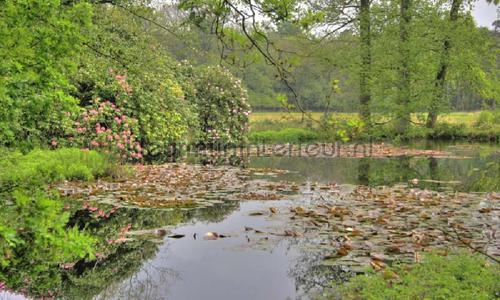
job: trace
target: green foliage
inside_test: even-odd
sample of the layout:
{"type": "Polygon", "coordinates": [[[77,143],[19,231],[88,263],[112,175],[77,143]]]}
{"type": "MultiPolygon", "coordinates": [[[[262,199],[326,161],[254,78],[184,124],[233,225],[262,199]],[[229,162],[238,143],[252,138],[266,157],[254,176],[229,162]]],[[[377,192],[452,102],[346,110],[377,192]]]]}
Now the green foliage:
{"type": "Polygon", "coordinates": [[[24,145],[30,147],[45,143],[62,134],[64,126],[69,120],[68,114],[77,110],[77,102],[70,94],[71,86],[66,77],[74,72],[77,66],[77,57],[81,50],[85,37],[82,33],[91,26],[91,6],[85,2],[72,2],[63,5],[60,0],[5,0],[0,4],[0,39],[2,43],[0,50],[0,112],[0,146],[24,145]]]}
{"type": "Polygon", "coordinates": [[[493,111],[489,111],[485,110],[480,113],[474,125],[479,128],[488,128],[492,127],[496,125],[500,125],[500,110],[493,111]]]}
{"type": "Polygon", "coordinates": [[[41,192],[36,192],[30,195],[25,192],[17,191],[13,193],[14,203],[4,206],[0,212],[0,281],[6,282],[8,287],[14,289],[21,289],[33,295],[45,295],[59,286],[61,281],[61,276],[57,270],[59,265],[66,263],[74,262],[79,259],[93,256],[92,246],[95,242],[93,238],[81,232],[76,228],[66,229],[69,213],[63,211],[62,205],[55,195],[48,196],[41,192]]]}
{"type": "Polygon", "coordinates": [[[92,180],[99,176],[112,175],[113,165],[109,158],[95,151],[87,151],[71,148],[65,148],[51,151],[49,150],[34,150],[25,155],[18,152],[11,152],[4,155],[0,161],[0,192],[10,192],[16,189],[36,190],[44,187],[48,184],[64,180],[92,180]]]}
{"type": "Polygon", "coordinates": [[[427,254],[421,263],[410,266],[403,266],[367,276],[361,275],[354,278],[342,291],[342,299],[494,299],[500,287],[498,273],[500,271],[498,265],[491,265],[481,256],[463,252],[458,254],[443,257],[435,254],[427,254]],[[394,273],[399,274],[400,280],[394,282],[394,273]]]}
{"type": "Polygon", "coordinates": [[[269,130],[256,132],[252,132],[249,137],[250,143],[289,143],[296,144],[300,143],[317,141],[321,136],[315,131],[310,129],[296,128],[287,128],[277,131],[273,130],[269,130]]]}
{"type": "MultiPolygon", "coordinates": [[[[190,99],[192,92],[191,82],[186,81],[178,64],[170,59],[169,55],[160,49],[158,43],[153,37],[154,32],[151,27],[145,25],[142,19],[131,18],[129,14],[119,8],[106,5],[100,5],[95,20],[96,26],[91,36],[91,43],[97,48],[99,52],[89,52],[82,59],[82,65],[79,71],[72,79],[77,87],[75,96],[79,98],[83,106],[91,105],[93,100],[109,101],[122,110],[123,114],[137,120],[139,142],[148,156],[156,156],[165,154],[169,145],[173,143],[187,141],[196,118],[190,99]],[[112,57],[100,55],[101,52],[108,53],[113,53],[112,57]]],[[[141,15],[151,15],[140,7],[131,7],[132,10],[138,9],[141,15]]]]}
{"type": "Polygon", "coordinates": [[[248,123],[250,111],[250,107],[247,101],[247,92],[242,86],[240,80],[235,78],[226,68],[210,67],[202,67],[196,70],[195,81],[194,85],[196,90],[196,95],[194,100],[196,104],[199,123],[200,132],[197,139],[198,143],[208,145],[218,143],[234,145],[244,143],[246,139],[246,134],[248,131],[248,123]]]}
{"type": "Polygon", "coordinates": [[[5,282],[7,287],[36,296],[53,295],[60,287],[62,278],[59,269],[66,263],[72,263],[85,258],[93,259],[95,239],[75,227],[68,228],[69,214],[63,206],[63,203],[56,193],[47,190],[47,184],[65,180],[89,180],[109,174],[113,169],[108,158],[97,152],[66,148],[57,150],[34,150],[25,155],[15,151],[5,151],[0,161],[0,224],[0,282],[5,282]]]}

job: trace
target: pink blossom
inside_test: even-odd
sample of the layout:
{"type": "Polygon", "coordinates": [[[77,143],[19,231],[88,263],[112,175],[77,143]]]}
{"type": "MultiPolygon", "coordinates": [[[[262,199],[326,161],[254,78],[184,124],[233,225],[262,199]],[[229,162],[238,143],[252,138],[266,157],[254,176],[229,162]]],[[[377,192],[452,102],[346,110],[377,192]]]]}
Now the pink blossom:
{"type": "Polygon", "coordinates": [[[108,135],[107,138],[108,141],[112,141],[113,140],[113,136],[112,135],[108,135]]]}
{"type": "Polygon", "coordinates": [[[57,140],[53,139],[51,142],[51,145],[55,147],[55,146],[59,145],[58,144],[57,140]]]}
{"type": "Polygon", "coordinates": [[[93,140],[90,142],[91,146],[92,146],[96,147],[100,145],[99,144],[97,141],[93,140]]]}
{"type": "Polygon", "coordinates": [[[122,143],[118,143],[117,146],[119,149],[123,150],[125,148],[123,144],[122,143]]]}
{"type": "Polygon", "coordinates": [[[94,109],[93,109],[89,111],[90,115],[97,115],[98,112],[94,109]]]}
{"type": "Polygon", "coordinates": [[[143,156],[141,153],[138,153],[137,155],[137,159],[138,157],[139,159],[144,157],[143,156]]]}

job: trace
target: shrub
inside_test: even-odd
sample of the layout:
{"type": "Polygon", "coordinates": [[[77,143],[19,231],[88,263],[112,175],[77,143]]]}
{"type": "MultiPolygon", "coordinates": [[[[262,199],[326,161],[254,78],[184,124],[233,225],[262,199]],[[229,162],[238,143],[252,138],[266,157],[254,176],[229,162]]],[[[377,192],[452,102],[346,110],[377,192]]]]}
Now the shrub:
{"type": "Polygon", "coordinates": [[[81,99],[81,104],[86,107],[95,109],[92,102],[96,99],[105,99],[120,109],[123,115],[137,120],[137,128],[136,137],[144,151],[144,155],[157,156],[167,153],[169,145],[189,140],[190,129],[195,128],[196,120],[191,99],[192,95],[191,83],[181,74],[181,69],[171,63],[168,58],[155,60],[155,65],[142,69],[122,70],[104,65],[86,65],[74,79],[78,88],[77,96],[81,99]]]}
{"type": "Polygon", "coordinates": [[[465,127],[463,124],[459,124],[455,125],[456,124],[442,123],[438,123],[434,129],[430,134],[431,138],[452,139],[460,138],[465,136],[465,127]]]}
{"type": "Polygon", "coordinates": [[[240,144],[246,142],[246,135],[248,131],[248,124],[250,111],[250,107],[247,102],[248,96],[239,79],[234,78],[232,74],[227,70],[220,67],[213,67],[209,66],[196,69],[196,73],[194,79],[196,94],[194,99],[196,106],[200,131],[197,138],[197,143],[206,145],[215,144],[240,144]]]}
{"type": "Polygon", "coordinates": [[[476,126],[474,127],[480,127],[485,128],[492,127],[497,124],[500,124],[500,110],[495,112],[489,111],[483,111],[478,115],[477,120],[474,125],[476,126]]]}
{"type": "Polygon", "coordinates": [[[74,133],[74,137],[70,138],[78,146],[89,149],[105,149],[105,151],[117,154],[121,158],[125,160],[130,160],[141,159],[143,156],[143,150],[141,145],[138,141],[140,138],[139,131],[136,119],[128,117],[122,110],[114,104],[108,101],[104,102],[99,102],[99,100],[95,100],[92,106],[87,107],[80,115],[75,123],[74,133]]]}
{"type": "Polygon", "coordinates": [[[357,276],[342,289],[343,299],[473,299],[494,299],[500,287],[498,275],[500,268],[496,265],[491,266],[483,257],[464,252],[460,252],[449,256],[440,256],[436,254],[428,254],[424,256],[422,263],[411,266],[401,266],[385,270],[376,274],[357,276]]]}

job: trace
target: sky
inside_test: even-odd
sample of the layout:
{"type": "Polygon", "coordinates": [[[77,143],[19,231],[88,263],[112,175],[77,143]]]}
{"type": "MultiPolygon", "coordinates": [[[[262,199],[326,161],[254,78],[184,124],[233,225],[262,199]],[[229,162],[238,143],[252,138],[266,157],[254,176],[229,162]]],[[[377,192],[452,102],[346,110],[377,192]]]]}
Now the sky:
{"type": "Polygon", "coordinates": [[[475,5],[473,11],[473,15],[476,20],[477,24],[481,26],[492,28],[492,23],[496,20],[497,16],[497,12],[498,6],[497,6],[493,4],[489,4],[484,0],[480,0],[475,3],[475,5]]]}

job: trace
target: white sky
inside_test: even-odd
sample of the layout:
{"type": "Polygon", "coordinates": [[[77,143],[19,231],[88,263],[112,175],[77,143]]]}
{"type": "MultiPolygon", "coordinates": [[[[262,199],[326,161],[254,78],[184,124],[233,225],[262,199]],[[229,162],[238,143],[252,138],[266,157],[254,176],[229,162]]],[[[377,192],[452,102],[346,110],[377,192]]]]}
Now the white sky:
{"type": "Polygon", "coordinates": [[[496,20],[497,16],[497,12],[498,6],[497,6],[493,4],[489,4],[484,0],[480,0],[475,3],[473,11],[473,15],[475,19],[479,26],[487,27],[492,28],[492,23],[496,20]]]}

